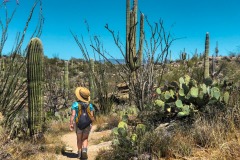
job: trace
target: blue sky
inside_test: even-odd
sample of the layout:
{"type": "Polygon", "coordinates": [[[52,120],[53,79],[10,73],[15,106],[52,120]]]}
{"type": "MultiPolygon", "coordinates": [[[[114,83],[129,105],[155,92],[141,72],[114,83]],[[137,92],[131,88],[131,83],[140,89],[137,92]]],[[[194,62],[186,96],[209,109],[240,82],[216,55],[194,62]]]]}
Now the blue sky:
{"type": "MultiPolygon", "coordinates": [[[[185,48],[187,53],[194,54],[196,47],[199,52],[204,52],[205,33],[209,31],[210,39],[210,54],[212,54],[218,40],[219,52],[220,55],[226,55],[231,51],[240,51],[240,14],[239,10],[240,0],[139,0],[139,10],[144,13],[152,23],[159,20],[160,18],[164,21],[165,29],[171,31],[175,38],[184,37],[186,38],[175,41],[170,49],[175,57],[179,59],[179,53],[185,48]]],[[[113,56],[117,58],[122,58],[121,54],[114,44],[112,36],[104,27],[106,22],[113,31],[119,32],[121,41],[125,44],[125,10],[126,4],[125,0],[42,0],[43,4],[43,15],[45,19],[41,38],[44,48],[44,54],[49,57],[57,56],[62,59],[69,59],[72,57],[79,58],[83,58],[80,50],[72,35],[71,36],[70,30],[77,35],[83,35],[88,47],[89,45],[88,41],[89,37],[83,20],[87,20],[91,31],[91,35],[96,35],[100,36],[106,50],[113,56]]],[[[14,41],[16,33],[24,28],[28,15],[34,0],[19,0],[19,5],[17,6],[15,0],[11,0],[7,5],[9,11],[17,7],[17,12],[12,22],[9,27],[8,36],[8,40],[3,51],[5,53],[9,53],[14,41]]],[[[28,34],[34,30],[37,19],[37,10],[29,27],[28,34]]],[[[2,19],[4,15],[1,7],[0,18],[2,19]]],[[[29,40],[27,35],[24,45],[26,46],[29,40]]],[[[89,47],[90,56],[92,56],[92,49],[89,47]]]]}

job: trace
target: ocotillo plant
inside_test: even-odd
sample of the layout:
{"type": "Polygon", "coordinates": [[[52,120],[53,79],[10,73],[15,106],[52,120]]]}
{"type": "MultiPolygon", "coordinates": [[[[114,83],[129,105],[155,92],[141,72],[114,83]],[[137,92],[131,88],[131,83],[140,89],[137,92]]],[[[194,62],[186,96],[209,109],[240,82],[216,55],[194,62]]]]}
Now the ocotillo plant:
{"type": "Polygon", "coordinates": [[[65,61],[64,74],[64,96],[65,100],[68,100],[68,96],[69,86],[69,74],[68,65],[68,61],[65,61]]]}
{"type": "Polygon", "coordinates": [[[91,95],[90,96],[92,100],[94,97],[94,60],[92,59],[90,59],[91,75],[90,73],[89,78],[90,91],[91,95]]]}
{"type": "Polygon", "coordinates": [[[144,16],[145,15],[141,14],[140,19],[140,29],[139,48],[137,52],[136,47],[136,32],[137,16],[138,0],[134,0],[133,4],[133,8],[134,9],[130,10],[130,0],[127,0],[126,3],[126,8],[127,6],[126,13],[126,58],[125,56],[126,62],[132,74],[132,78],[135,79],[136,77],[136,70],[141,66],[142,62],[143,47],[144,35],[144,16]]]}
{"type": "Polygon", "coordinates": [[[27,71],[28,91],[28,96],[29,116],[29,124],[30,136],[37,135],[42,132],[43,120],[43,47],[40,39],[36,38],[32,38],[34,39],[31,39],[28,47],[27,56],[27,71]]]}
{"type": "Polygon", "coordinates": [[[205,79],[209,77],[209,34],[207,31],[206,36],[205,43],[205,47],[204,62],[204,77],[205,79]]]}

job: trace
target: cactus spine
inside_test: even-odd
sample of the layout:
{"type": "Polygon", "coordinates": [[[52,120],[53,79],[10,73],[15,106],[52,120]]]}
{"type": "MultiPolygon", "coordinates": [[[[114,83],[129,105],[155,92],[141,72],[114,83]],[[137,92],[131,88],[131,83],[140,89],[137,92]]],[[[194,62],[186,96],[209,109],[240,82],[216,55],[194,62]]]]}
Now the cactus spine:
{"type": "Polygon", "coordinates": [[[209,77],[209,34],[207,31],[206,36],[205,43],[205,47],[204,62],[204,77],[205,79],[209,77]]]}
{"type": "Polygon", "coordinates": [[[28,47],[27,58],[27,70],[28,90],[28,95],[29,115],[29,124],[30,136],[37,135],[42,132],[43,120],[43,49],[41,41],[37,38],[33,38],[30,42],[28,47]]]}
{"type": "Polygon", "coordinates": [[[137,12],[138,0],[134,0],[133,5],[133,10],[130,10],[130,0],[127,0],[126,3],[126,9],[127,7],[126,14],[126,62],[129,67],[131,72],[134,77],[133,78],[136,76],[135,72],[141,65],[143,57],[142,53],[143,51],[144,30],[144,16],[145,15],[141,14],[140,19],[140,31],[139,48],[137,52],[136,49],[136,32],[137,16],[137,12]]]}

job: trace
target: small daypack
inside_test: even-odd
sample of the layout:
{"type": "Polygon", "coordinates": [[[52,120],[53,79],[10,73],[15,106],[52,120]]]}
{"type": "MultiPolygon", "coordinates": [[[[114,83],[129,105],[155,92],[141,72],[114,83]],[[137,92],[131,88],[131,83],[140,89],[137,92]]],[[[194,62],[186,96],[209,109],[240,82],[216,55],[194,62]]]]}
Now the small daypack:
{"type": "Polygon", "coordinates": [[[94,118],[91,114],[90,108],[90,104],[82,103],[83,102],[78,102],[78,116],[76,117],[76,121],[77,127],[81,130],[85,129],[86,128],[93,122],[94,118]]]}

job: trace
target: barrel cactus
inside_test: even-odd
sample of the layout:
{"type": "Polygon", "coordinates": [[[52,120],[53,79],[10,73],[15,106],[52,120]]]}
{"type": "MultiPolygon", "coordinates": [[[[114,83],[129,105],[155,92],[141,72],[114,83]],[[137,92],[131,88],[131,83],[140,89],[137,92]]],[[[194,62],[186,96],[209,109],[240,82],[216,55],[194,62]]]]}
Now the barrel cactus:
{"type": "Polygon", "coordinates": [[[28,44],[27,59],[27,71],[28,91],[28,99],[29,115],[28,113],[29,121],[29,126],[30,136],[37,135],[42,132],[43,122],[43,70],[43,48],[41,40],[37,38],[33,38],[32,40],[31,38],[29,45],[28,44]]]}

